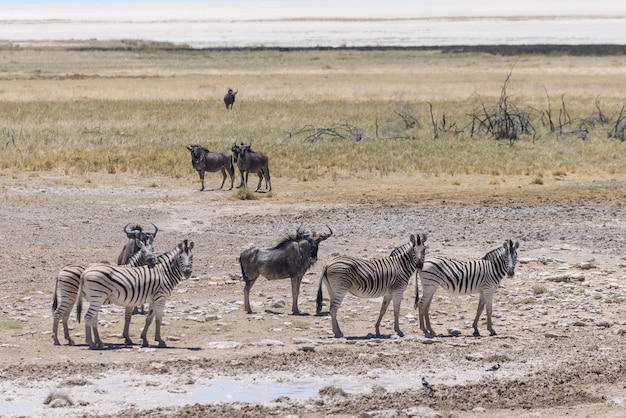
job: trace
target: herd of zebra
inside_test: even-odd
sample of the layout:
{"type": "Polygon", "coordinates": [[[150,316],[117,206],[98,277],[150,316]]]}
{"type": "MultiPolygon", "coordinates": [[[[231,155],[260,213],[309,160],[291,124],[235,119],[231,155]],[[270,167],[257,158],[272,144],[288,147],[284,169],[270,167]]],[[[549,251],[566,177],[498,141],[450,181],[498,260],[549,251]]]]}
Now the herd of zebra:
{"type": "MultiPolygon", "coordinates": [[[[397,247],[387,257],[371,258],[360,258],[348,256],[335,256],[324,266],[319,283],[316,301],[316,315],[322,315],[323,299],[323,285],[328,290],[333,335],[338,338],[344,337],[337,321],[337,313],[347,292],[361,298],[383,298],[379,316],[375,326],[376,337],[380,337],[380,323],[392,299],[394,310],[394,330],[400,337],[404,336],[399,326],[400,304],[411,277],[416,274],[415,307],[419,309],[420,328],[428,339],[437,335],[430,325],[429,308],[435,291],[440,287],[454,294],[479,294],[479,304],[473,324],[474,336],[479,336],[478,321],[486,306],[487,328],[491,335],[497,335],[492,325],[492,309],[493,297],[503,278],[514,276],[519,244],[507,239],[502,246],[489,251],[482,259],[461,261],[439,256],[426,258],[426,234],[410,234],[409,242],[397,247]],[[422,284],[423,298],[419,298],[418,280],[422,284]]],[[[62,320],[65,338],[69,345],[75,345],[68,331],[68,321],[72,308],[76,303],[77,318],[80,323],[83,298],[90,303],[85,316],[85,339],[91,350],[105,347],[97,331],[99,309],[103,304],[112,303],[125,307],[123,336],[126,345],[134,344],[129,336],[129,325],[134,307],[149,302],[149,310],[141,336],[143,347],[149,346],[147,332],[153,318],[156,324],[155,337],[159,347],[165,347],[160,331],[166,301],[178,283],[192,275],[194,243],[184,240],[163,255],[155,256],[153,243],[159,228],[147,233],[139,224],[129,228],[129,224],[123,228],[128,239],[118,259],[118,265],[98,264],[65,266],[58,274],[53,295],[53,329],[52,336],[55,345],[60,345],[57,335],[59,321],[62,320]]],[[[319,244],[334,234],[329,226],[329,233],[306,232],[299,227],[294,234],[288,235],[273,247],[253,247],[242,252],[238,258],[244,283],[244,306],[247,313],[252,313],[249,297],[250,290],[258,277],[262,275],[269,280],[290,278],[292,293],[292,314],[299,315],[298,296],[303,276],[317,260],[319,244]]]]}

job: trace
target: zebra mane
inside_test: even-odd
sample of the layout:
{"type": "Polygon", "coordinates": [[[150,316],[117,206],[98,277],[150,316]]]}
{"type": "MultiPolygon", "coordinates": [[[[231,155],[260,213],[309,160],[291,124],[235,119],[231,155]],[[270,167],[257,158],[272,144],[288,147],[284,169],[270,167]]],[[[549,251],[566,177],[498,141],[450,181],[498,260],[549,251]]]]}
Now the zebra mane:
{"type": "Polygon", "coordinates": [[[482,257],[482,260],[488,261],[492,261],[501,258],[504,253],[505,253],[505,248],[501,246],[499,247],[494,249],[490,251],[482,257]]]}

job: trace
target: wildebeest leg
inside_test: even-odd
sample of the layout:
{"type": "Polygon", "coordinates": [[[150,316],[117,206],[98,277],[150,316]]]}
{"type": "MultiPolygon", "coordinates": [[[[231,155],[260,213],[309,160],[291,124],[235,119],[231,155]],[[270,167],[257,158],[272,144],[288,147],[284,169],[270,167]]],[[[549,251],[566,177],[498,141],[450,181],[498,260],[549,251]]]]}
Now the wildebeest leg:
{"type": "Polygon", "coordinates": [[[263,172],[261,171],[257,173],[259,178],[258,184],[256,189],[255,192],[258,192],[261,186],[263,178],[263,172]]]}
{"type": "Polygon", "coordinates": [[[249,298],[250,291],[253,285],[256,280],[256,276],[255,278],[250,278],[246,273],[242,265],[242,273],[243,279],[245,283],[244,290],[244,306],[248,314],[252,314],[253,313],[251,309],[249,298]]]}
{"type": "Polygon", "coordinates": [[[133,312],[136,307],[126,307],[125,310],[124,321],[123,336],[125,340],[125,344],[128,345],[133,345],[133,343],[129,336],[129,327],[131,319],[133,312]]]}
{"type": "Polygon", "coordinates": [[[205,190],[204,179],[204,171],[202,170],[198,170],[199,175],[201,182],[201,187],[200,191],[204,191],[205,190]]]}
{"type": "Polygon", "coordinates": [[[299,315],[301,314],[298,307],[298,298],[300,286],[302,279],[302,277],[293,277],[291,278],[292,300],[292,314],[295,315],[299,315]]]}
{"type": "Polygon", "coordinates": [[[380,337],[380,324],[383,317],[386,312],[387,309],[391,300],[391,294],[384,294],[383,299],[381,307],[379,316],[375,326],[376,337],[380,337]]]}
{"type": "Polygon", "coordinates": [[[227,176],[226,174],[226,170],[222,167],[220,170],[222,174],[223,178],[221,185],[219,188],[220,189],[222,189],[226,180],[227,176]]]}

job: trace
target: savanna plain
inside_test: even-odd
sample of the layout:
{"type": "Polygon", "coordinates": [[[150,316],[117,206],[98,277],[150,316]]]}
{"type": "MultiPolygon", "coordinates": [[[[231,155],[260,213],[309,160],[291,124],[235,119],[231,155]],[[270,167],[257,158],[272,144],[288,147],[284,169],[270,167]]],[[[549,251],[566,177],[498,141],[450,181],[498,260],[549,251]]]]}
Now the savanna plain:
{"type": "Polygon", "coordinates": [[[0,275],[0,416],[121,416],[464,417],[626,416],[626,175],[623,109],[626,92],[626,56],[504,55],[408,50],[194,50],[173,45],[132,41],[101,43],[87,42],[0,44],[0,238],[3,242],[0,275]],[[480,257],[509,239],[520,243],[515,277],[504,279],[494,299],[494,336],[488,336],[484,314],[478,324],[483,337],[473,337],[471,325],[478,305],[477,295],[452,295],[438,289],[430,309],[437,337],[424,338],[413,305],[417,278],[412,277],[401,304],[400,323],[405,337],[394,335],[392,306],[383,319],[380,339],[372,336],[381,301],[346,296],[337,316],[346,338],[333,338],[329,316],[315,316],[318,281],[324,265],[335,255],[382,257],[417,233],[428,233],[428,256],[441,255],[465,260],[480,257]],[[99,330],[106,348],[92,351],[84,344],[84,326],[72,315],[69,332],[78,344],[53,346],[51,302],[57,273],[68,263],[115,262],[126,240],[122,230],[127,223],[159,226],[154,248],[161,254],[185,239],[195,242],[193,276],[178,285],[168,302],[162,330],[168,348],[139,346],[145,315],[132,316],[130,346],[122,339],[123,308],[107,304],[100,312],[99,330]],[[253,315],[243,310],[243,284],[237,256],[251,246],[269,247],[298,228],[335,233],[320,244],[318,260],[304,277],[299,299],[302,315],[292,316],[290,281],[258,279],[251,292],[253,315]],[[213,151],[230,152],[232,144],[244,142],[269,156],[273,191],[255,192],[256,175],[246,189],[218,190],[222,175],[207,172],[204,193],[185,145],[199,144],[213,151]],[[222,99],[228,87],[238,91],[233,109],[226,110],[222,99]],[[493,129],[506,119],[511,129],[493,129]]]}

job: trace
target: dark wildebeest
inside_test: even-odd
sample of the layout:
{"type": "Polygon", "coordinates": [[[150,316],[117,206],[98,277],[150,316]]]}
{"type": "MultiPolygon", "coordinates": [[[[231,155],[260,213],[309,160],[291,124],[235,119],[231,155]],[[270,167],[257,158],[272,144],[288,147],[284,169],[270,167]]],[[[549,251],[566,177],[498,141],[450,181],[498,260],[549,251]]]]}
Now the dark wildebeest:
{"type": "MultiPolygon", "coordinates": [[[[145,244],[149,243],[151,247],[158,231],[157,225],[151,224],[154,228],[154,232],[145,232],[139,224],[135,225],[130,229],[128,229],[129,223],[124,228],[124,232],[127,236],[128,240],[118,257],[117,264],[119,265],[123,265],[127,264],[129,259],[141,248],[137,242],[140,241],[145,244]]],[[[133,309],[132,314],[145,313],[143,305],[138,310],[137,306],[133,309]]],[[[154,266],[154,260],[149,260],[148,264],[149,268],[154,266]]],[[[126,320],[130,322],[130,317],[126,320]]]]}
{"type": "Polygon", "coordinates": [[[227,172],[230,177],[231,183],[229,190],[233,188],[235,173],[231,155],[221,152],[211,152],[207,149],[198,145],[192,145],[185,147],[191,152],[191,160],[193,168],[197,170],[201,181],[201,191],[205,191],[204,176],[204,172],[214,172],[221,171],[223,178],[221,185],[219,189],[222,189],[227,177],[227,172]]]}
{"type": "Polygon", "coordinates": [[[249,300],[249,293],[257,278],[262,275],[269,280],[291,278],[292,300],[292,312],[295,316],[300,314],[298,307],[298,299],[300,284],[305,273],[317,260],[318,247],[320,242],[330,237],[334,233],[329,226],[329,234],[305,233],[298,228],[295,235],[288,236],[274,247],[270,248],[263,248],[253,247],[241,253],[239,260],[245,285],[244,290],[244,303],[247,313],[252,313],[249,300]]]}
{"type": "Polygon", "coordinates": [[[232,109],[235,101],[236,95],[239,91],[233,91],[232,89],[228,89],[228,91],[224,97],[224,102],[227,110],[228,109],[232,109]]]}
{"type": "Polygon", "coordinates": [[[241,177],[241,182],[239,188],[247,187],[248,177],[249,173],[257,173],[259,180],[257,187],[254,192],[259,191],[263,179],[265,179],[265,187],[270,193],[272,189],[271,182],[271,178],[269,168],[269,159],[265,154],[258,152],[252,151],[251,144],[238,144],[234,143],[231,149],[233,153],[233,159],[239,169],[241,177]]]}

